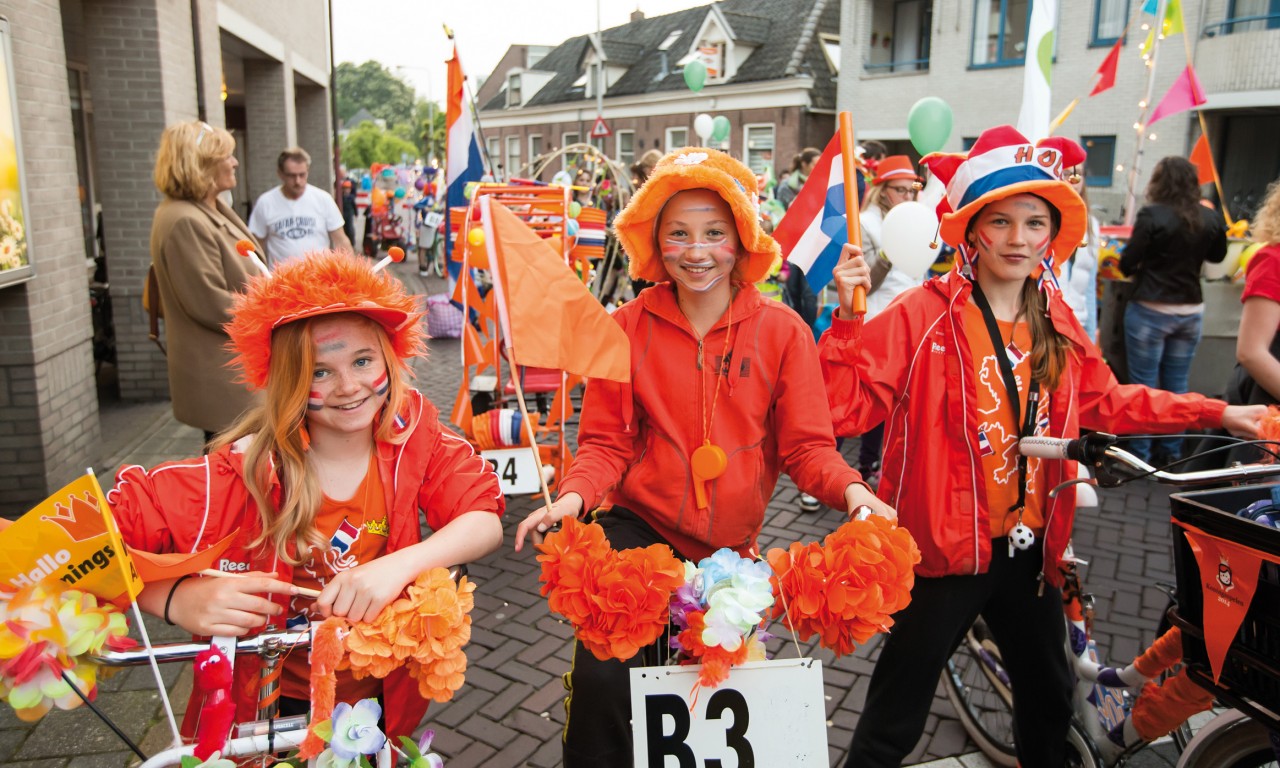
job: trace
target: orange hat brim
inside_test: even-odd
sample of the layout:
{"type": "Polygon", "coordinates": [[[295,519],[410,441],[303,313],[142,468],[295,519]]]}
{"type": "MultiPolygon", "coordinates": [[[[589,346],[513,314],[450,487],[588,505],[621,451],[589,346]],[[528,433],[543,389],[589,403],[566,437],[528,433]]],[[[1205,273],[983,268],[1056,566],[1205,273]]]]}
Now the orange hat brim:
{"type": "MultiPolygon", "coordinates": [[[[954,212],[944,214],[940,229],[940,235],[945,242],[955,247],[963,243],[970,220],[988,204],[1019,194],[1032,194],[1044,199],[1061,213],[1061,225],[1052,245],[1055,268],[1061,266],[1080,245],[1087,231],[1088,210],[1082,199],[1064,181],[1042,180],[1017,182],[992,191],[954,212]]],[[[1041,271],[1038,266],[1031,276],[1036,277],[1041,271]]]]}
{"type": "Polygon", "coordinates": [[[780,246],[760,227],[758,210],[750,197],[756,190],[755,178],[746,166],[716,150],[692,147],[678,150],[664,158],[614,222],[615,231],[629,257],[629,273],[632,278],[663,283],[671,279],[663,263],[656,241],[656,224],[663,208],[673,195],[691,189],[709,189],[716,192],[730,207],[739,237],[741,253],[732,273],[733,279],[754,283],[765,279],[776,260],[782,256],[780,246]],[[671,161],[671,157],[691,153],[707,153],[708,160],[697,164],[679,165],[671,161]]]}

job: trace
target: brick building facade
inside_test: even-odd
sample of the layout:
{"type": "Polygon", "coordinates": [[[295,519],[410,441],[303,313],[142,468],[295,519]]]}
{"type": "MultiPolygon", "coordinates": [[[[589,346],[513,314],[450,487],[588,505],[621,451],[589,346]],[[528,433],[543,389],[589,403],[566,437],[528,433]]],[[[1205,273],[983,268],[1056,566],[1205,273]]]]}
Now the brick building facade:
{"type": "MultiPolygon", "coordinates": [[[[856,115],[859,137],[883,140],[895,150],[912,153],[906,128],[908,111],[919,98],[936,95],[947,101],[954,112],[954,128],[946,151],[961,151],[987,126],[1017,122],[1021,101],[1028,3],[991,0],[940,2],[933,0],[842,0],[842,73],[838,86],[838,103],[856,115]]],[[[1229,208],[1235,217],[1252,215],[1268,183],[1280,172],[1280,31],[1280,5],[1272,0],[1181,0],[1186,33],[1169,35],[1158,47],[1151,103],[1156,103],[1184,69],[1189,54],[1208,100],[1203,108],[1229,208]]],[[[1075,97],[1082,101],[1057,133],[1081,141],[1091,153],[1087,176],[1091,206],[1101,207],[1100,221],[1120,220],[1134,158],[1139,107],[1146,91],[1146,71],[1138,49],[1155,17],[1141,13],[1142,0],[1060,0],[1050,114],[1057,115],[1075,97]],[[1130,27],[1122,47],[1115,87],[1089,99],[1099,65],[1129,23],[1130,27]]],[[[1194,111],[1166,118],[1147,130],[1157,138],[1147,141],[1135,186],[1139,207],[1150,171],[1162,155],[1187,155],[1201,131],[1194,111]]]]}
{"type": "Polygon", "coordinates": [[[0,287],[0,513],[11,518],[81,472],[97,458],[99,397],[146,400],[168,397],[165,359],[149,338],[140,298],[148,265],[151,218],[160,198],[152,182],[155,149],[164,126],[199,116],[234,133],[240,162],[239,185],[232,193],[234,208],[247,219],[249,202],[276,184],[275,158],[282,147],[300,143],[316,158],[310,181],[323,188],[332,186],[332,125],[328,87],[330,78],[328,6],[316,0],[288,0],[267,4],[243,0],[0,0],[0,16],[7,20],[27,201],[26,223],[32,268],[30,280],[0,287]],[[109,296],[111,320],[90,310],[90,282],[97,280],[99,308],[109,296]],[[119,388],[99,388],[106,378],[119,388]]]}

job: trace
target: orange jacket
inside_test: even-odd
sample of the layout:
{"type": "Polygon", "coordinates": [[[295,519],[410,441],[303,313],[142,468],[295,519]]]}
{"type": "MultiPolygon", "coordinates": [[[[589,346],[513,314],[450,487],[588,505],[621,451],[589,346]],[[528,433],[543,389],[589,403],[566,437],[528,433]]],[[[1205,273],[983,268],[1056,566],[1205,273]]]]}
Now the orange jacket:
{"type": "MultiPolygon", "coordinates": [[[[152,553],[197,552],[216,543],[239,527],[240,533],[220,559],[218,570],[274,572],[283,582],[292,580],[292,567],[278,560],[273,550],[248,547],[260,530],[258,512],[244,482],[243,456],[226,447],[202,458],[164,463],[150,470],[134,465],[119,469],[116,487],[107,495],[125,543],[152,553]]],[[[425,511],[425,521],[434,531],[467,511],[503,512],[506,504],[491,466],[464,440],[440,425],[435,407],[415,390],[409,399],[411,414],[417,412],[416,427],[408,439],[399,445],[377,443],[378,466],[385,492],[389,526],[387,553],[418,543],[421,539],[420,509],[425,511]]],[[[418,693],[416,683],[402,667],[391,674],[383,684],[388,735],[409,735],[425,714],[427,703],[418,693]]],[[[237,721],[255,720],[260,662],[256,656],[240,656],[235,662],[237,721]]],[[[193,734],[201,706],[194,692],[183,725],[184,734],[193,734]]],[[[273,600],[288,610],[288,595],[271,595],[273,600]]],[[[273,622],[262,631],[283,630],[273,622]]],[[[273,490],[279,494],[279,483],[273,480],[273,490]]],[[[289,616],[281,613],[280,624],[289,616]]]]}
{"type": "Polygon", "coordinates": [[[862,479],[836,452],[820,369],[810,331],[795,313],[778,302],[763,299],[753,285],[741,284],[732,306],[732,336],[727,374],[721,376],[709,439],[728,453],[728,467],[723,476],[707,483],[709,510],[696,509],[689,459],[703,440],[704,407],[710,410],[718,377],[705,375],[706,396],[698,397],[700,354],[713,367],[723,351],[729,326],[723,317],[700,342],[676,302],[673,286],[664,283],[649,289],[613,314],[631,339],[631,386],[593,379],[586,389],[579,431],[579,451],[561,486],[561,493],[577,492],[591,510],[606,499],[641,516],[684,556],[698,560],[725,546],[743,553],[754,548],[779,473],[786,470],[799,487],[836,509],[845,508],[844,490],[862,479]]]}
{"type": "MultiPolygon", "coordinates": [[[[991,556],[991,538],[977,435],[976,394],[971,347],[964,333],[962,312],[972,290],[971,282],[954,270],[906,292],[863,328],[863,320],[835,318],[818,346],[837,434],[858,435],[884,420],[885,436],[879,497],[896,508],[900,524],[913,534],[923,557],[915,572],[925,577],[985,573],[991,556]]],[[[1194,394],[1178,395],[1138,385],[1120,385],[1065,303],[1056,292],[1049,300],[1050,322],[1074,344],[1058,388],[1051,393],[1048,436],[1075,438],[1082,428],[1119,433],[1172,433],[1186,428],[1220,426],[1225,403],[1194,394]]],[[[1058,587],[1062,578],[1057,567],[1069,541],[1075,509],[1075,486],[1067,486],[1045,509],[1044,577],[1058,587]]],[[[1044,481],[1049,488],[1077,475],[1074,461],[1043,461],[1044,481]]]]}

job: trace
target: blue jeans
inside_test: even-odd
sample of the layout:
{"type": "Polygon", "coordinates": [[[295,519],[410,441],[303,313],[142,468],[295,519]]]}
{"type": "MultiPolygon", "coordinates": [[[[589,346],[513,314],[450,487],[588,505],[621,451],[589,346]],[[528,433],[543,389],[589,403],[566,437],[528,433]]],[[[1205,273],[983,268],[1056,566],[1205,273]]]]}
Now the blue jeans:
{"type": "MultiPolygon", "coordinates": [[[[1187,393],[1190,366],[1201,337],[1202,317],[1200,313],[1189,315],[1171,315],[1155,311],[1135,302],[1127,304],[1124,321],[1126,349],[1130,382],[1177,393],[1187,393]]],[[[1156,448],[1167,456],[1179,457],[1181,448],[1181,438],[1167,438],[1156,441],[1156,448]]],[[[1129,450],[1145,460],[1151,458],[1151,440],[1136,440],[1129,443],[1129,450]]]]}

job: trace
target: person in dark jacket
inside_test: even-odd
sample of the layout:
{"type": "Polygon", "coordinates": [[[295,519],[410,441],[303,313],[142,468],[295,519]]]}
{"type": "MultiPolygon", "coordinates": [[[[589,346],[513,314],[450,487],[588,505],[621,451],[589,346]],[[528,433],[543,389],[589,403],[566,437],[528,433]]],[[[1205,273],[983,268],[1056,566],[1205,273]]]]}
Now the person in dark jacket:
{"type": "MultiPolygon", "coordinates": [[[[1226,254],[1226,235],[1224,221],[1216,212],[1199,205],[1200,193],[1196,169],[1187,159],[1171,155],[1158,161],[1147,188],[1148,205],[1139,210],[1130,240],[1121,255],[1120,268],[1135,284],[1124,318],[1128,368],[1131,382],[1178,393],[1187,393],[1190,366],[1201,336],[1204,307],[1200,281],[1202,264],[1222,262],[1226,254]]],[[[1130,450],[1143,459],[1154,459],[1158,466],[1181,457],[1181,438],[1162,438],[1152,450],[1151,440],[1130,441],[1130,450]]]]}

